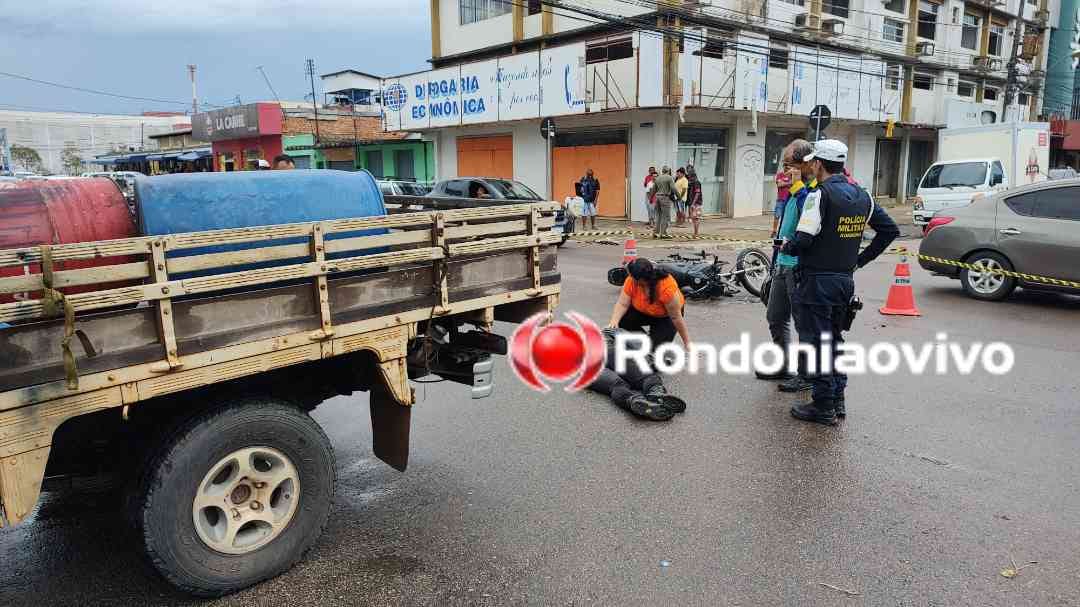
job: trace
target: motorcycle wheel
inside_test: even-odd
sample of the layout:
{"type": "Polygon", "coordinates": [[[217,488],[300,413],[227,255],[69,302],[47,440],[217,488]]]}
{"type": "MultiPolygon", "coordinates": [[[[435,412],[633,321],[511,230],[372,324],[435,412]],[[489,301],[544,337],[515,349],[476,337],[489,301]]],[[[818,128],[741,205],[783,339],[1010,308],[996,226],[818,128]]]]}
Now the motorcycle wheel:
{"type": "Polygon", "coordinates": [[[739,272],[736,276],[739,283],[748,292],[757,297],[761,297],[764,284],[771,274],[771,259],[765,252],[755,248],[747,248],[738,253],[735,264],[735,269],[739,272]]]}

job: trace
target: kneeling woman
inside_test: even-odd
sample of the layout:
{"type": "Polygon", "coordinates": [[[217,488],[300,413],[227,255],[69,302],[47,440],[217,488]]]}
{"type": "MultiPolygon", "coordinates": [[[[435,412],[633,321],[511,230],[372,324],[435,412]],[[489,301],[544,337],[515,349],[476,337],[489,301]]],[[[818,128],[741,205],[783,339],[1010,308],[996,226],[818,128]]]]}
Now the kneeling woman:
{"type": "Polygon", "coordinates": [[[616,303],[608,326],[612,328],[616,327],[633,332],[643,332],[646,327],[654,350],[662,344],[674,341],[676,333],[682,338],[684,348],[690,345],[689,333],[683,316],[685,300],[676,280],[665,271],[656,267],[648,259],[638,258],[626,266],[629,274],[625,281],[619,298],[616,303]]]}

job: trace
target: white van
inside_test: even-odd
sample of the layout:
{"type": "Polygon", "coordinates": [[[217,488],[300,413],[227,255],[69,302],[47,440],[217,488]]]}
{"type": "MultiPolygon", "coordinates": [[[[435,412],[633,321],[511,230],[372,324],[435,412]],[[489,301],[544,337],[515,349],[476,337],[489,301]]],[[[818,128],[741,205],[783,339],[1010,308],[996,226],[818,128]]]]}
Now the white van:
{"type": "Polygon", "coordinates": [[[984,159],[961,159],[937,162],[928,169],[922,178],[918,187],[913,209],[913,223],[918,226],[926,226],[935,213],[943,209],[968,206],[974,199],[1009,187],[1009,180],[1001,160],[994,158],[984,159]]]}

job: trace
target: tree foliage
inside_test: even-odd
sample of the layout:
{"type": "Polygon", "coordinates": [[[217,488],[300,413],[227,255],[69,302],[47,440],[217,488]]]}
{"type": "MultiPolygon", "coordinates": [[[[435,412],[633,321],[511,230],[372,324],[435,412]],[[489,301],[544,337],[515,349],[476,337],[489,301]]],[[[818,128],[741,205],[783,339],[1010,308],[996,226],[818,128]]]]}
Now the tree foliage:
{"type": "Polygon", "coordinates": [[[24,170],[38,172],[42,167],[42,161],[39,153],[32,148],[16,144],[10,147],[12,162],[17,165],[22,167],[24,170]]]}
{"type": "Polygon", "coordinates": [[[61,156],[61,161],[66,173],[70,175],[78,175],[82,167],[82,159],[77,146],[68,143],[62,151],[61,156]]]}

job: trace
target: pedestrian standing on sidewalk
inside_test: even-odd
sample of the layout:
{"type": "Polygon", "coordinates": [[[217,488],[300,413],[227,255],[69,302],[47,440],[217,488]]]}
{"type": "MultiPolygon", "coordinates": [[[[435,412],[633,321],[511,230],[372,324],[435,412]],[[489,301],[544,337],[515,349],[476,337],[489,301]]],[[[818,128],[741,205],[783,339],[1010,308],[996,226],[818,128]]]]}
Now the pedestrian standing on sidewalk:
{"type": "Polygon", "coordinates": [[[687,193],[687,203],[689,216],[693,229],[693,236],[696,237],[699,235],[700,224],[703,206],[702,186],[693,167],[687,167],[688,190],[687,193]]]}
{"type": "MultiPolygon", "coordinates": [[[[797,139],[784,149],[782,157],[782,169],[785,173],[784,181],[789,183],[788,198],[780,211],[779,228],[773,235],[776,242],[793,240],[804,203],[809,193],[817,188],[817,183],[812,173],[803,173],[802,168],[810,166],[801,162],[802,158],[813,153],[813,146],[807,140],[797,139]]],[[[777,251],[774,259],[772,280],[768,296],[766,317],[773,342],[787,354],[791,341],[791,323],[794,309],[791,297],[794,286],[794,273],[798,263],[798,257],[777,251]]],[[[785,380],[777,387],[784,392],[797,392],[809,389],[810,385],[804,377],[805,365],[800,363],[798,375],[790,372],[790,361],[785,360],[785,367],[778,372],[771,374],[756,372],[757,378],[765,380],[785,380]]],[[[777,183],[782,182],[778,175],[777,183]]]]}
{"type": "Polygon", "coordinates": [[[595,178],[592,168],[586,170],[586,175],[580,180],[581,192],[581,196],[584,202],[582,216],[584,217],[583,226],[591,219],[591,229],[596,231],[597,201],[600,189],[600,181],[595,178]]]}
{"type": "Polygon", "coordinates": [[[676,200],[675,204],[676,212],[676,226],[684,226],[687,216],[687,195],[689,187],[689,183],[687,178],[686,169],[681,167],[676,170],[676,178],[675,182],[676,188],[676,200]]]}
{"type": "Polygon", "coordinates": [[[656,226],[654,230],[654,238],[667,239],[672,238],[668,231],[671,218],[671,211],[674,204],[676,193],[675,181],[671,174],[670,166],[662,166],[661,174],[653,181],[654,188],[656,215],[656,226]]]}
{"type": "Polygon", "coordinates": [[[654,181],[657,175],[656,166],[650,166],[644,181],[645,204],[647,211],[648,222],[646,226],[650,229],[654,229],[655,223],[654,188],[654,181]]]}
{"type": "MultiPolygon", "coordinates": [[[[784,211],[786,203],[790,195],[789,190],[793,182],[788,172],[788,168],[786,164],[787,160],[784,156],[791,148],[795,142],[791,143],[782,151],[781,164],[774,178],[777,189],[777,195],[774,206],[773,234],[775,235],[780,225],[780,219],[784,211]]],[[[805,141],[799,139],[795,141],[805,141]]]]}

